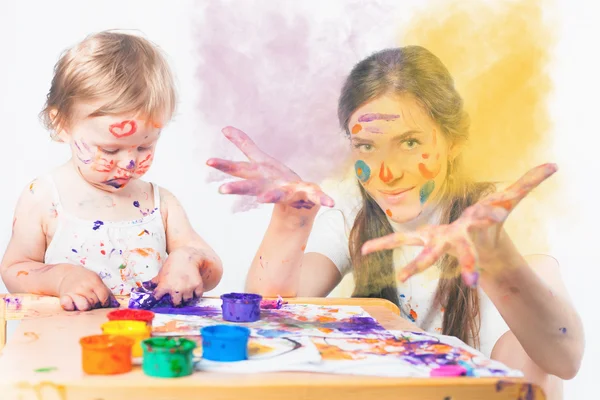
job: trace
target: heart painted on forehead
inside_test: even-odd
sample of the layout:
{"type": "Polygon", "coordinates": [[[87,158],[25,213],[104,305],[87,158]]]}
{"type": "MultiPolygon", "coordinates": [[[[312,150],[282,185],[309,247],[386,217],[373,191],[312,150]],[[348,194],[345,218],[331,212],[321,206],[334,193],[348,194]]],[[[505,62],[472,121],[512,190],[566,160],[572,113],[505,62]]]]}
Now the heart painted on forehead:
{"type": "Polygon", "coordinates": [[[137,123],[133,120],[127,120],[119,123],[116,123],[109,126],[109,131],[117,138],[121,138],[129,136],[135,133],[137,129],[137,123]]]}

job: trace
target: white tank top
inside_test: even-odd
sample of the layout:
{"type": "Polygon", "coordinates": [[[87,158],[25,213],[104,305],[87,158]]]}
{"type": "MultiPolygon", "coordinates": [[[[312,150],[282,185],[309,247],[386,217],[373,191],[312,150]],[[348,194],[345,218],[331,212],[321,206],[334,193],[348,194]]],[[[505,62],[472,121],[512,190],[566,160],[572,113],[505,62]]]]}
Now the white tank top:
{"type": "Polygon", "coordinates": [[[73,215],[63,209],[58,191],[52,177],[49,176],[58,218],[55,233],[45,253],[45,264],[67,263],[82,266],[97,273],[113,294],[122,295],[130,294],[131,289],[141,286],[142,282],[149,281],[157,275],[166,257],[166,234],[160,210],[160,196],[158,186],[152,183],[155,211],[136,220],[128,221],[116,221],[84,220],[73,215]]]}

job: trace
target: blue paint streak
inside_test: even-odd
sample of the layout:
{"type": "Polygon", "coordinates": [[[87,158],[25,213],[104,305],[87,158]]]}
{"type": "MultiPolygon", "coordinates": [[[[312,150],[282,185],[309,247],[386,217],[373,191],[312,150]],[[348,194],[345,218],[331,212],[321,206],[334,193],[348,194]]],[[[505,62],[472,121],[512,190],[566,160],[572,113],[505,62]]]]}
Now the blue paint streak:
{"type": "Polygon", "coordinates": [[[420,200],[421,204],[425,203],[433,191],[435,187],[435,184],[433,180],[429,180],[431,181],[428,181],[421,187],[420,192],[420,200]]]}
{"type": "Polygon", "coordinates": [[[355,164],[355,172],[360,181],[364,183],[364,182],[368,181],[370,177],[371,171],[369,167],[364,161],[360,160],[358,160],[355,164]]]}

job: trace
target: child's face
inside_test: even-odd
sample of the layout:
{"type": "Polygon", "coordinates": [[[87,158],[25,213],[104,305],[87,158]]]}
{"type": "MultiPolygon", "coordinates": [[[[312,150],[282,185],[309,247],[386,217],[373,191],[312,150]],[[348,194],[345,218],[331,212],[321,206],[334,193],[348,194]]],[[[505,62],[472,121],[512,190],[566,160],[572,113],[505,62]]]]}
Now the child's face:
{"type": "Polygon", "coordinates": [[[73,161],[81,176],[90,184],[104,191],[114,192],[126,186],[131,180],[139,178],[147,172],[152,163],[156,144],[158,140],[162,126],[163,121],[147,121],[133,115],[116,115],[90,116],[97,108],[98,104],[80,104],[75,107],[76,117],[66,131],[61,136],[71,147],[73,161]]]}
{"type": "Polygon", "coordinates": [[[443,135],[439,126],[426,112],[411,95],[399,97],[383,96],[365,104],[356,110],[349,122],[356,174],[361,184],[392,220],[402,223],[413,219],[419,215],[425,206],[439,191],[445,181],[451,146],[443,135]]]}

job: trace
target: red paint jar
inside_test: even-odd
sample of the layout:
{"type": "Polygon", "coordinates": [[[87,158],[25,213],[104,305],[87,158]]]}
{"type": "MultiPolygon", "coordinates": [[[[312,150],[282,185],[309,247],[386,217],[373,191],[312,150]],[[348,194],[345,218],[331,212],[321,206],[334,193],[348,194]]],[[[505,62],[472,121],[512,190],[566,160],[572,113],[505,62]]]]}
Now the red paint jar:
{"type": "Polygon", "coordinates": [[[154,318],[155,314],[151,311],[147,310],[133,309],[117,309],[119,310],[114,310],[107,313],[107,318],[112,321],[113,320],[124,320],[141,321],[145,322],[148,326],[152,326],[152,322],[154,318]]]}

